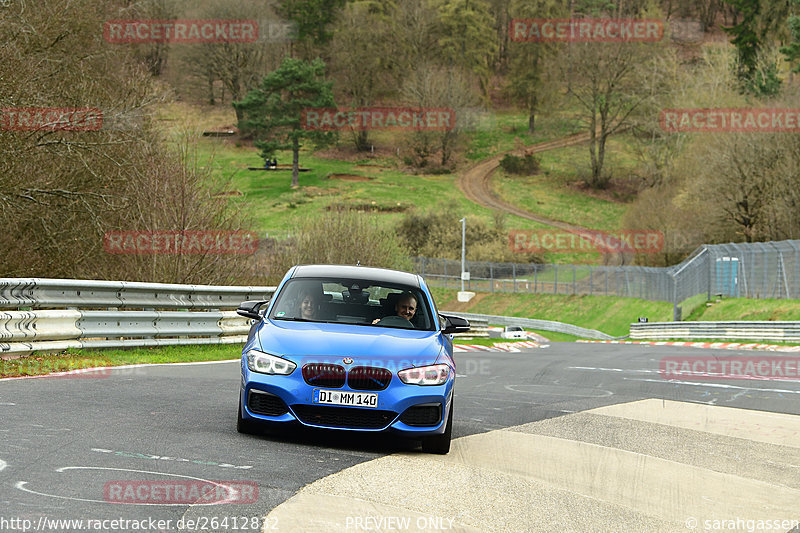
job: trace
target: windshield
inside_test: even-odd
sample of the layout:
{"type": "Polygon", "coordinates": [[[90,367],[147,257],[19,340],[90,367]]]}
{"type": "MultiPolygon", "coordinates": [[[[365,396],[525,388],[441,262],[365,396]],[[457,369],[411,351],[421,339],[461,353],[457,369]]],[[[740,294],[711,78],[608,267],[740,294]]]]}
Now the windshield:
{"type": "Polygon", "coordinates": [[[274,320],[320,322],[349,324],[406,329],[434,330],[431,307],[420,289],[408,286],[382,283],[366,280],[331,278],[299,278],[288,281],[277,296],[269,317],[274,320]]]}

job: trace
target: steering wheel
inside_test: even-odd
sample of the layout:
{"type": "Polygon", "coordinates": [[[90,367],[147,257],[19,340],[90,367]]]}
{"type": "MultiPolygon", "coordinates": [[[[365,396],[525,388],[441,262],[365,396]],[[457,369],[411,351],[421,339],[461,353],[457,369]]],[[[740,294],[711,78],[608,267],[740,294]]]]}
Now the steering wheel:
{"type": "Polygon", "coordinates": [[[410,321],[403,317],[395,315],[391,315],[382,318],[376,325],[383,326],[395,327],[414,328],[414,325],[410,321]]]}

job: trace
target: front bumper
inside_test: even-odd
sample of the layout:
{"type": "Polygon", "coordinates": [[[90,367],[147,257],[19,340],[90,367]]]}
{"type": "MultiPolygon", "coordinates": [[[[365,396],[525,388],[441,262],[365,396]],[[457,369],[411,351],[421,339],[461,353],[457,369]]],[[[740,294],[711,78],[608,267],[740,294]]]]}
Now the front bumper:
{"type": "Polygon", "coordinates": [[[242,369],[241,393],[242,419],[278,425],[300,424],[309,427],[352,431],[395,432],[411,437],[424,437],[443,433],[451,406],[454,380],[454,371],[443,385],[433,386],[405,385],[395,374],[387,388],[379,391],[353,390],[346,385],[335,389],[311,386],[304,381],[300,367],[288,376],[266,375],[250,371],[244,363],[242,369]],[[313,391],[319,388],[344,392],[374,392],[378,394],[378,404],[375,408],[320,405],[313,402],[313,391]],[[437,422],[431,423],[435,417],[437,422]]]}

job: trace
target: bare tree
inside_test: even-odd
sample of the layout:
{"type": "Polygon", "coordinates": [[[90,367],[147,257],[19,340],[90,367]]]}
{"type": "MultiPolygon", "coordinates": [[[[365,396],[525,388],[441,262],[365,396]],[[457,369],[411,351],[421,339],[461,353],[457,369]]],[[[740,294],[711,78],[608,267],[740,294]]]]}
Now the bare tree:
{"type": "MultiPolygon", "coordinates": [[[[8,276],[119,278],[160,281],[214,282],[228,280],[231,270],[205,267],[187,260],[175,266],[166,258],[150,258],[153,267],[143,270],[141,256],[110,256],[103,251],[103,238],[108,230],[149,230],[158,226],[142,224],[142,216],[161,221],[158,227],[179,230],[188,226],[176,224],[180,217],[169,215],[180,207],[192,228],[213,230],[239,227],[227,210],[227,199],[211,200],[206,178],[194,170],[157,135],[150,116],[156,104],[166,101],[169,95],[155,83],[142,63],[125,47],[110,46],[102,40],[101,24],[119,14],[113,7],[91,0],[75,0],[68,3],[47,1],[27,10],[24,3],[13,3],[0,18],[0,40],[7,44],[0,48],[0,108],[95,108],[103,117],[76,131],[39,124],[0,128],[0,222],[5,230],[0,235],[0,269],[8,276]],[[182,191],[186,202],[175,203],[165,189],[182,191]]],[[[203,265],[226,258],[205,258],[203,265]]]]}
{"type": "Polygon", "coordinates": [[[588,184],[596,188],[605,188],[611,178],[604,170],[607,143],[610,137],[630,127],[637,113],[653,107],[656,99],[668,86],[669,71],[663,69],[660,60],[663,49],[659,44],[622,41],[618,42],[588,42],[570,43],[562,57],[561,75],[566,85],[568,94],[581,110],[581,119],[590,134],[589,152],[591,168],[588,184]]]}
{"type": "MultiPolygon", "coordinates": [[[[354,107],[372,106],[375,101],[396,91],[400,67],[393,53],[392,15],[373,10],[371,2],[357,1],[346,4],[333,27],[333,37],[330,47],[332,59],[330,70],[335,81],[334,86],[337,102],[346,103],[354,107]]],[[[351,130],[355,148],[359,151],[370,150],[369,134],[368,130],[351,130]]]]}
{"type": "Polygon", "coordinates": [[[427,163],[426,159],[435,151],[440,152],[440,164],[443,168],[450,162],[454,148],[462,132],[472,126],[473,113],[480,100],[471,87],[468,75],[456,67],[448,68],[438,67],[430,64],[419,67],[406,81],[403,91],[404,99],[413,105],[422,108],[446,108],[455,111],[455,121],[452,128],[441,131],[417,131],[410,135],[421,167],[427,163]]]}

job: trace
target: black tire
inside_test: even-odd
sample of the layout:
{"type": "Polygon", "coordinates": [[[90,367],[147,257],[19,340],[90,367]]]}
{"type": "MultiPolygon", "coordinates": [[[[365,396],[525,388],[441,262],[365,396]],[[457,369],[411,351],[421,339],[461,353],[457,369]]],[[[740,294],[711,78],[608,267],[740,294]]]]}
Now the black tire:
{"type": "Polygon", "coordinates": [[[453,405],[451,401],[451,405],[444,433],[440,435],[429,437],[422,440],[422,448],[423,452],[443,455],[448,453],[450,449],[452,429],[453,419],[453,405]]]}
{"type": "Polygon", "coordinates": [[[242,416],[242,408],[241,397],[240,395],[239,404],[237,419],[237,432],[245,434],[256,434],[259,432],[256,424],[251,421],[244,420],[242,416]]]}

